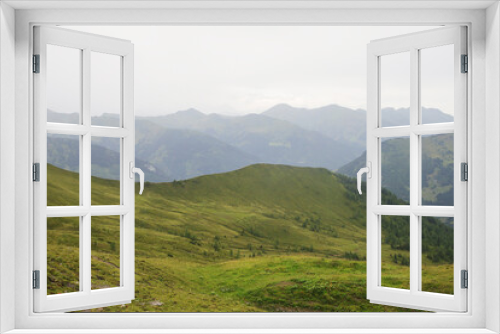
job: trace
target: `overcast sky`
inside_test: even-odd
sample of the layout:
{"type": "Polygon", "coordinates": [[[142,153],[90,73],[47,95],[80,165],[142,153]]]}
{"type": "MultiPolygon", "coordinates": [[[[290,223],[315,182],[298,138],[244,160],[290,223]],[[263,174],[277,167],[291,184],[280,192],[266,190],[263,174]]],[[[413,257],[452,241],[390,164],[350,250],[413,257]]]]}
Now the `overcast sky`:
{"type": "MultiPolygon", "coordinates": [[[[135,99],[136,115],[160,115],[190,108],[195,108],[205,113],[219,113],[233,115],[262,112],[279,103],[285,103],[298,107],[314,108],[334,103],[351,108],[366,108],[366,46],[372,40],[429,29],[429,27],[338,27],[316,26],[156,26],[138,27],[96,26],[92,27],[66,27],[97,34],[131,40],[135,46],[135,99]]],[[[448,113],[452,113],[453,103],[452,95],[441,92],[436,94],[434,89],[430,89],[425,104],[439,107],[448,113]]],[[[395,107],[408,107],[408,93],[403,91],[407,85],[394,85],[387,103],[395,107]]],[[[448,72],[435,75],[436,89],[444,85],[438,79],[442,76],[444,81],[450,81],[448,72]]],[[[106,65],[92,70],[106,74],[108,70],[106,65]]],[[[393,76],[399,76],[402,66],[394,66],[393,76]]],[[[63,100],[57,108],[65,109],[63,100]]],[[[443,67],[437,66],[431,74],[443,67]]]]}

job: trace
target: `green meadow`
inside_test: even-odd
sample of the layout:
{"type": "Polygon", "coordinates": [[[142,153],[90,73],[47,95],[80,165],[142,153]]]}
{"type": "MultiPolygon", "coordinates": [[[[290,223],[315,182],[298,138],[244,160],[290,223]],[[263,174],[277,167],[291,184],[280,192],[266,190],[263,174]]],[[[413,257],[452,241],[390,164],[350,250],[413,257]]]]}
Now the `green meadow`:
{"type": "MultiPolygon", "coordinates": [[[[94,312],[407,312],[411,310],[372,304],[366,298],[366,197],[357,194],[355,180],[320,168],[303,168],[280,165],[256,164],[236,171],[165,183],[146,183],[143,196],[136,195],[135,231],[136,235],[136,298],[131,304],[88,310],[94,312]]],[[[79,218],[49,218],[48,223],[48,289],[51,294],[79,291],[78,259],[79,231],[79,218]]],[[[426,218],[422,233],[425,237],[423,264],[423,291],[453,293],[453,226],[433,218],[426,218]]],[[[92,289],[119,286],[119,217],[92,217],[92,289]]],[[[409,288],[409,225],[405,217],[382,217],[382,285],[409,288]]],[[[79,200],[78,174],[48,165],[48,205],[75,205],[79,200]]],[[[119,200],[119,182],[92,177],[92,205],[118,204],[119,200]]],[[[403,202],[387,191],[393,203],[403,202]]]]}

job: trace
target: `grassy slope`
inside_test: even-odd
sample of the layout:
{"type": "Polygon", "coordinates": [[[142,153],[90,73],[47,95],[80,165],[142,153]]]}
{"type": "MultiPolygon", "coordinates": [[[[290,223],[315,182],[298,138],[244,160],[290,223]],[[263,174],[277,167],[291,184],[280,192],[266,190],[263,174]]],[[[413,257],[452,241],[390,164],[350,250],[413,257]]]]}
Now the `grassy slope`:
{"type": "MultiPolygon", "coordinates": [[[[254,165],[234,172],[200,177],[185,181],[161,184],[147,183],[143,196],[136,196],[136,298],[131,305],[110,307],[94,311],[200,312],[287,311],[396,311],[400,309],[371,304],[365,298],[365,219],[364,197],[353,194],[354,183],[345,177],[337,176],[324,169],[305,168],[271,165],[254,165]]],[[[49,239],[49,276],[53,292],[73,291],[78,282],[76,249],[74,223],[57,222],[50,232],[61,237],[49,239]],[[62,238],[72,228],[73,238],[62,238]]],[[[119,229],[110,217],[92,225],[93,241],[93,288],[117,285],[116,268],[119,262],[116,241],[108,239],[119,229]]],[[[77,175],[49,166],[49,196],[53,201],[74,202],[77,195],[77,175]],[[56,180],[63,186],[56,187],[50,180],[56,180]],[[58,196],[51,194],[52,190],[59,192],[58,196]]],[[[405,286],[408,267],[399,263],[395,264],[389,256],[396,253],[408,257],[407,250],[394,250],[388,245],[383,245],[384,275],[390,276],[392,285],[405,286]]],[[[115,181],[95,179],[92,200],[104,204],[116,202],[115,181]]],[[[449,290],[451,284],[442,282],[437,275],[427,283],[435,289],[449,290]]],[[[433,264],[425,258],[428,269],[444,276],[447,272],[444,265],[433,264]]]]}

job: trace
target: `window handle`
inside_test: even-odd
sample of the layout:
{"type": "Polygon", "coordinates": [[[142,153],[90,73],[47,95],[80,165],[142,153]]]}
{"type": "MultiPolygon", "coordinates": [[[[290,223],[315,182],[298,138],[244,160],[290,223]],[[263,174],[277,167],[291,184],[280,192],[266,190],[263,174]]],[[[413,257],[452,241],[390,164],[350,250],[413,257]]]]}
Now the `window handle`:
{"type": "Polygon", "coordinates": [[[134,163],[131,161],[129,164],[130,178],[133,179],[135,178],[135,174],[137,174],[139,175],[140,183],[140,189],[139,194],[142,195],[144,188],[144,172],[139,168],[134,167],[134,163]]]}
{"type": "Polygon", "coordinates": [[[371,178],[371,162],[367,162],[367,167],[364,167],[360,169],[357,173],[357,188],[360,195],[362,194],[361,186],[362,176],[365,172],[366,173],[368,178],[371,178]]]}

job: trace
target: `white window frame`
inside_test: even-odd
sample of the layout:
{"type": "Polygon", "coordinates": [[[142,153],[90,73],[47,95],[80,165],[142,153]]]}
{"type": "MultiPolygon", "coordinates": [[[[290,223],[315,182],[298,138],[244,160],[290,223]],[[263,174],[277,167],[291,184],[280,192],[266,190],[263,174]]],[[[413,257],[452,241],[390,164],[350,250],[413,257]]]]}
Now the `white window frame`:
{"type": "MultiPolygon", "coordinates": [[[[390,7],[397,5],[381,1],[371,1],[369,5],[362,2],[350,5],[339,1],[337,5],[307,3],[303,2],[268,5],[255,3],[253,9],[223,8],[219,2],[199,8],[196,3],[175,8],[132,10],[69,9],[51,10],[16,10],[14,24],[11,18],[13,12],[6,3],[1,3],[0,32],[2,52],[12,52],[13,41],[5,27],[15,31],[15,73],[0,79],[15,84],[15,119],[1,110],[4,123],[15,127],[15,150],[5,142],[10,132],[0,132],[1,143],[0,180],[7,181],[13,168],[5,159],[15,159],[15,231],[2,220],[1,230],[10,233],[1,235],[0,263],[2,267],[0,316],[5,320],[2,330],[15,329],[17,333],[24,333],[23,329],[64,329],[65,334],[75,329],[92,329],[96,333],[109,329],[148,329],[189,328],[202,330],[225,329],[217,332],[239,332],[235,329],[254,328],[256,332],[282,332],[286,329],[301,328],[300,332],[335,332],[335,329],[351,328],[350,333],[361,332],[416,332],[410,329],[420,328],[420,332],[457,332],[459,328],[468,333],[487,333],[500,331],[498,316],[500,310],[499,281],[500,265],[498,259],[500,239],[499,220],[500,178],[498,174],[500,137],[498,133],[500,99],[497,92],[500,88],[500,13],[497,2],[416,2],[406,7],[399,1],[396,9],[390,7]],[[194,314],[33,314],[31,279],[32,211],[30,174],[32,150],[32,77],[29,72],[32,50],[32,27],[36,24],[96,24],[167,24],[284,25],[357,25],[464,24],[468,26],[470,66],[468,101],[469,117],[468,121],[470,164],[469,200],[468,261],[470,285],[468,292],[469,307],[467,313],[401,314],[194,314]],[[486,184],[486,172],[492,172],[486,184]],[[15,245],[7,240],[15,237],[15,245]],[[485,253],[494,254],[485,260],[485,253]]],[[[0,89],[1,106],[14,110],[9,93],[14,93],[12,85],[2,85],[0,89]]],[[[10,4],[35,8],[54,6],[54,2],[21,2],[11,1],[10,4]]],[[[7,70],[12,63],[11,57],[0,57],[0,69],[7,70]]],[[[7,193],[2,189],[1,208],[5,210],[7,193]]],[[[90,1],[85,6],[107,6],[90,1]]]]}
{"type": "Polygon", "coordinates": [[[467,106],[467,73],[462,73],[461,56],[467,54],[466,26],[450,26],[372,41],[368,46],[367,58],[368,66],[367,133],[367,164],[371,167],[370,176],[367,180],[367,298],[372,302],[387,305],[407,307],[425,310],[434,310],[464,312],[467,308],[467,290],[461,287],[461,270],[467,270],[467,239],[466,235],[467,219],[467,182],[461,180],[461,163],[467,163],[467,128],[466,124],[467,106]],[[452,123],[422,124],[420,69],[421,50],[445,45],[452,45],[454,77],[453,85],[454,95],[454,119],[452,123]],[[454,259],[453,282],[454,291],[452,295],[422,291],[422,220],[423,216],[432,217],[454,217],[454,259]],[[453,134],[454,178],[454,206],[431,206],[422,204],[422,183],[421,179],[422,149],[422,135],[438,135],[441,134],[453,134]],[[399,289],[382,286],[382,217],[386,215],[405,216],[409,218],[410,242],[409,289],[399,289]],[[383,127],[381,107],[381,79],[384,69],[381,65],[381,57],[402,52],[407,53],[409,58],[409,113],[410,123],[406,126],[383,127]],[[382,139],[402,137],[408,138],[409,146],[409,205],[384,205],[381,200],[382,186],[382,139]]]}
{"type": "Polygon", "coordinates": [[[134,256],[135,220],[135,180],[130,177],[135,159],[135,122],[133,93],[134,89],[134,78],[133,74],[134,54],[133,44],[129,41],[53,27],[38,26],[34,28],[34,54],[39,55],[39,73],[33,76],[34,90],[34,162],[39,163],[39,181],[33,184],[34,199],[34,253],[33,261],[35,270],[39,270],[39,289],[34,289],[34,312],[70,311],[130,303],[134,299],[135,283],[135,260],[134,256]],[[81,97],[80,120],[78,124],[51,123],[47,121],[47,45],[54,45],[81,50],[80,70],[82,74],[80,91],[81,97]],[[79,291],[52,295],[47,295],[47,217],[75,217],[79,219],[79,291]],[[80,164],[79,175],[79,206],[47,206],[47,134],[60,134],[78,136],[80,144],[79,157],[80,164]],[[120,111],[118,127],[95,126],[91,124],[91,82],[92,52],[98,52],[116,56],[120,63],[120,111]],[[91,232],[92,218],[99,216],[119,216],[120,244],[120,286],[93,290],[91,286],[91,232]],[[91,205],[91,143],[93,137],[103,137],[114,138],[120,141],[120,205],[91,205]]]}

